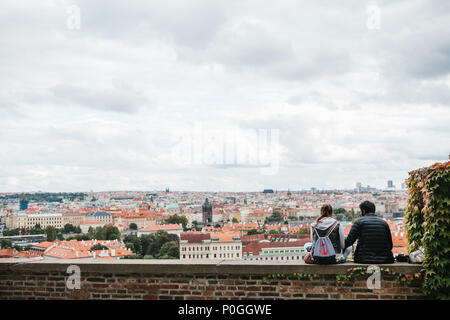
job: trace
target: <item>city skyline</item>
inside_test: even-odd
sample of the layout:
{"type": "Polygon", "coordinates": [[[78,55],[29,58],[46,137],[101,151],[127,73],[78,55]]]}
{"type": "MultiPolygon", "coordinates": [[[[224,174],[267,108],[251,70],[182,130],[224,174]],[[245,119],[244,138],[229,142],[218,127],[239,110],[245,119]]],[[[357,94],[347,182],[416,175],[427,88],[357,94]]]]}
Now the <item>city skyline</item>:
{"type": "Polygon", "coordinates": [[[442,1],[350,2],[338,3],[284,1],[262,5],[257,1],[230,1],[219,3],[204,0],[155,2],[79,1],[54,0],[30,2],[5,0],[1,2],[0,57],[0,138],[0,192],[116,190],[153,190],[170,186],[171,190],[258,191],[265,189],[353,189],[356,182],[382,189],[390,179],[398,189],[411,170],[448,159],[450,140],[449,90],[450,86],[449,20],[450,4],[442,1]]]}
{"type": "MultiPolygon", "coordinates": [[[[283,188],[277,189],[268,187],[263,190],[249,190],[245,191],[233,190],[229,191],[217,190],[206,190],[170,189],[169,193],[170,192],[184,192],[207,193],[263,193],[263,191],[267,189],[272,190],[275,192],[311,192],[313,188],[315,192],[316,191],[356,191],[359,189],[357,187],[349,188],[331,188],[327,189],[323,188],[318,188],[313,186],[309,188],[283,188]]],[[[119,190],[121,189],[111,190],[60,190],[53,191],[47,190],[9,191],[0,191],[0,194],[17,193],[74,193],[78,192],[85,193],[95,193],[134,192],[159,192],[163,193],[167,192],[165,187],[161,189],[127,189],[119,190]]],[[[392,190],[399,191],[406,190],[406,188],[402,188],[398,186],[394,182],[394,186],[392,187],[385,186],[380,188],[375,187],[369,184],[360,186],[363,190],[368,188],[382,191],[383,190],[392,190]]]]}

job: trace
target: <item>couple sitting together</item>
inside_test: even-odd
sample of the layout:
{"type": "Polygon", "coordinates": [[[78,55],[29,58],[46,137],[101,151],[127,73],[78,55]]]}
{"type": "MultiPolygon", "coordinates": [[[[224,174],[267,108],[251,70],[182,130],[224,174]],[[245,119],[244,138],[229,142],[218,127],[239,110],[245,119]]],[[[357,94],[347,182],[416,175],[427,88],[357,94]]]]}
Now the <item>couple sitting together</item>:
{"type": "Polygon", "coordinates": [[[371,202],[365,201],[360,204],[361,216],[355,220],[346,239],[342,225],[337,220],[333,218],[333,208],[329,205],[322,206],[320,215],[317,219],[315,223],[311,225],[311,242],[304,245],[307,252],[304,258],[306,263],[323,264],[332,264],[345,262],[353,247],[356,240],[357,244],[354,254],[354,262],[359,263],[369,264],[390,263],[394,262],[392,251],[393,246],[390,228],[388,224],[382,219],[375,215],[375,205],[371,202]]]}

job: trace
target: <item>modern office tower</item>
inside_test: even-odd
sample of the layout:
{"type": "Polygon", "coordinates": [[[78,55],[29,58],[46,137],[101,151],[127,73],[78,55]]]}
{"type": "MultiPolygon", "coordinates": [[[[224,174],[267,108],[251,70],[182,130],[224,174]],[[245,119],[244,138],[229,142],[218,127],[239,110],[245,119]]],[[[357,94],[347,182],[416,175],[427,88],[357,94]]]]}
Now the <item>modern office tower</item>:
{"type": "Polygon", "coordinates": [[[356,185],[356,189],[358,193],[360,193],[362,189],[362,183],[361,182],[357,182],[356,185]]]}
{"type": "Polygon", "coordinates": [[[207,197],[202,207],[203,219],[203,225],[206,226],[211,223],[212,223],[212,206],[208,199],[207,197]]]}
{"type": "Polygon", "coordinates": [[[29,201],[27,200],[26,196],[23,196],[19,203],[20,211],[26,210],[28,209],[28,205],[29,201]]]}
{"type": "Polygon", "coordinates": [[[394,187],[393,182],[392,180],[388,180],[387,183],[387,187],[389,188],[393,188],[394,187]]]}

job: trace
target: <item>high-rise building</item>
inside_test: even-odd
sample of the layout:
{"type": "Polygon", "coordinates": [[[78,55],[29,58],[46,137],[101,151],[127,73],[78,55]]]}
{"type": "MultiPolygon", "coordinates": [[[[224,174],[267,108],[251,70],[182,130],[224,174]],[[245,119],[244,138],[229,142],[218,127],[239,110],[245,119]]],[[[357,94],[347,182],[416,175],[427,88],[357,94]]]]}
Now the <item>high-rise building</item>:
{"type": "Polygon", "coordinates": [[[356,185],[356,190],[359,194],[361,192],[362,188],[362,183],[361,182],[357,182],[356,185]]]}
{"type": "Polygon", "coordinates": [[[203,219],[203,225],[206,226],[211,223],[212,223],[212,206],[208,199],[207,197],[202,207],[203,219]]]}
{"type": "Polygon", "coordinates": [[[19,203],[20,211],[26,210],[28,209],[28,205],[29,201],[27,200],[26,196],[23,196],[19,203]]]}
{"type": "Polygon", "coordinates": [[[393,182],[392,180],[388,180],[387,183],[387,187],[389,188],[393,188],[394,187],[393,182]]]}

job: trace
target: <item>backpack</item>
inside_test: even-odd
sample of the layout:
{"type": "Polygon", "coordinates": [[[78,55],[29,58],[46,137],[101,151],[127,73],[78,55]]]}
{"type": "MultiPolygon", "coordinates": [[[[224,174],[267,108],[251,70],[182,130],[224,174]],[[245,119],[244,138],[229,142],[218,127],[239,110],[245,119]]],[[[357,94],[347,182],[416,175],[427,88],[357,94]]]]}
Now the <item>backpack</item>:
{"type": "Polygon", "coordinates": [[[421,247],[419,249],[411,253],[410,254],[408,260],[409,263],[423,263],[424,259],[424,249],[425,248],[421,247]]]}
{"type": "Polygon", "coordinates": [[[339,222],[337,220],[330,228],[324,237],[320,237],[315,227],[312,227],[314,230],[318,238],[314,243],[313,252],[312,256],[314,263],[321,264],[336,264],[336,253],[332,243],[329,236],[339,222]]]}

